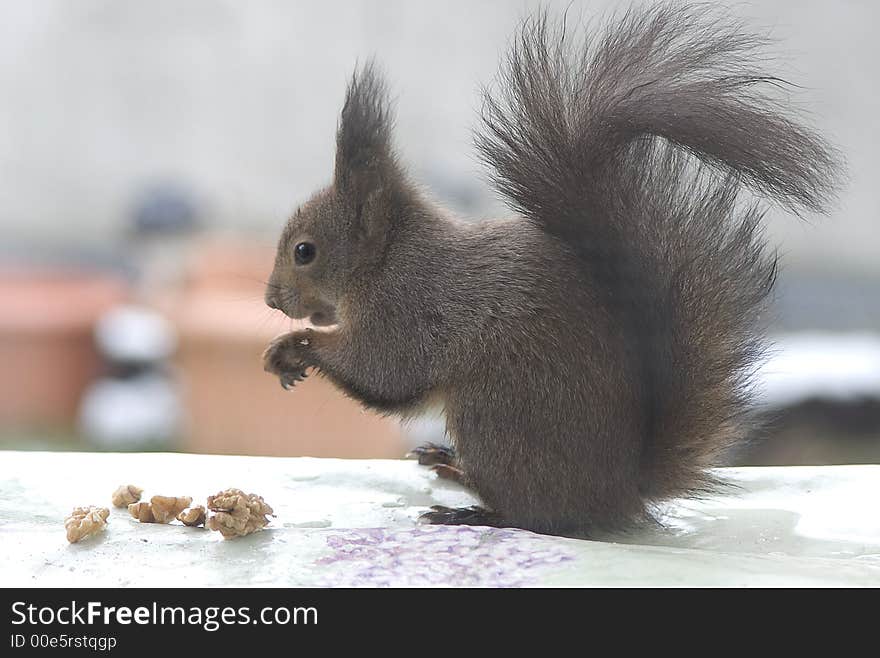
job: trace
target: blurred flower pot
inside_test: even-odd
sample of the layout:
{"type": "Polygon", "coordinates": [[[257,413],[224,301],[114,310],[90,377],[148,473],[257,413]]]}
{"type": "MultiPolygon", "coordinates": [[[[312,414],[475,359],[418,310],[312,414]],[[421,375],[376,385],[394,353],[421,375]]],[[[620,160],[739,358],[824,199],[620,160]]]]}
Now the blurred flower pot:
{"type": "Polygon", "coordinates": [[[79,401],[85,388],[100,371],[101,361],[95,349],[92,332],[97,318],[105,311],[126,298],[128,291],[123,281],[112,276],[75,270],[19,267],[0,269],[0,400],[0,426],[13,429],[28,428],[73,427],[79,401]]]}
{"type": "Polygon", "coordinates": [[[185,426],[182,449],[195,452],[295,456],[326,456],[356,458],[400,457],[406,450],[398,422],[363,410],[360,405],[345,397],[329,383],[315,376],[297,385],[293,391],[283,391],[277,379],[263,372],[261,354],[273,336],[291,329],[292,321],[267,308],[262,301],[263,285],[274,260],[274,248],[263,249],[243,244],[210,242],[196,248],[196,257],[186,286],[164,305],[179,334],[177,362],[184,398],[185,426]]]}

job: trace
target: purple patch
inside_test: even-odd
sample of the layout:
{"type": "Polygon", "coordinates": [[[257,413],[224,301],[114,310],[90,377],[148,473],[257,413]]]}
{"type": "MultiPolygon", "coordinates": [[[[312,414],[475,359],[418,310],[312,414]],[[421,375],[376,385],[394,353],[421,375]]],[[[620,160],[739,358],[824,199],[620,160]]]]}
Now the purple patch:
{"type": "Polygon", "coordinates": [[[560,548],[549,538],[518,530],[463,526],[425,526],[407,530],[373,529],[358,529],[328,536],[326,541],[333,554],[318,560],[324,574],[321,584],[328,586],[367,587],[412,586],[514,587],[527,585],[537,580],[539,570],[572,560],[572,554],[560,548]],[[331,565],[338,567],[328,571],[326,567],[331,565]]]}

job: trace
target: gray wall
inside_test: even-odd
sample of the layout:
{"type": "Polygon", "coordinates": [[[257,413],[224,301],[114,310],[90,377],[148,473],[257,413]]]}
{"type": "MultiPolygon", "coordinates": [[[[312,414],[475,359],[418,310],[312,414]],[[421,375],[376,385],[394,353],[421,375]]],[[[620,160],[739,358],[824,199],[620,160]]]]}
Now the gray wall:
{"type": "MultiPolygon", "coordinates": [[[[334,127],[345,83],[355,61],[374,54],[383,62],[398,98],[398,143],[413,170],[446,203],[480,214],[503,211],[482,179],[469,142],[481,83],[490,80],[509,35],[532,2],[484,1],[276,2],[98,0],[2,0],[0,8],[0,239],[4,244],[95,245],[115,240],[137,192],[155,181],[174,178],[191,186],[205,204],[209,224],[272,236],[292,207],[330,176],[334,127]]],[[[773,30],[787,59],[782,74],[805,86],[797,100],[813,114],[816,123],[841,145],[850,163],[851,182],[832,221],[808,224],[783,216],[771,217],[771,235],[781,244],[788,271],[880,276],[877,179],[878,111],[876,28],[880,14],[877,2],[774,0],[736,5],[733,11],[773,30]]],[[[589,18],[613,2],[580,3],[554,2],[554,9],[589,18]]]]}

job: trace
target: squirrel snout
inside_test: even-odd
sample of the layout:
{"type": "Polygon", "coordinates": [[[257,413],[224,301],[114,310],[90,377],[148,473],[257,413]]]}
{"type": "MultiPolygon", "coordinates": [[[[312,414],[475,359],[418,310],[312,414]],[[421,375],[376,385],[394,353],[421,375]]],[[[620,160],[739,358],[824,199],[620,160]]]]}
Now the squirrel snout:
{"type": "Polygon", "coordinates": [[[264,298],[266,305],[270,308],[277,310],[281,310],[281,302],[277,293],[277,291],[270,287],[266,292],[264,298]]]}

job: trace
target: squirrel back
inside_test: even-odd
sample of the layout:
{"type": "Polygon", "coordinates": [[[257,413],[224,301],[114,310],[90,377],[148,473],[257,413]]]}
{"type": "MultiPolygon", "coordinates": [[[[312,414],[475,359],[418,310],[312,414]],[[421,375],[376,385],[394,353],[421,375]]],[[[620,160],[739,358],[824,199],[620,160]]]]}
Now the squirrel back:
{"type": "Polygon", "coordinates": [[[714,484],[707,470],[751,431],[751,378],[764,348],[762,322],[776,274],[776,258],[765,249],[761,228],[762,210],[746,189],[793,210],[824,211],[835,195],[838,156],[818,136],[796,122],[775,94],[782,82],[761,72],[760,41],[737,23],[700,8],[664,5],[624,13],[579,48],[542,14],[525,23],[508,56],[494,91],[487,92],[477,147],[518,218],[475,224],[456,221],[430,203],[409,179],[391,145],[391,118],[385,84],[372,63],[361,69],[350,82],[338,130],[334,179],[296,212],[282,234],[265,301],[290,316],[338,326],[334,332],[295,332],[277,338],[264,354],[264,365],[288,389],[314,368],[350,396],[378,411],[407,416],[430,404],[442,405],[455,452],[429,447],[418,452],[421,463],[433,463],[475,490],[489,510],[432,510],[429,522],[509,525],[545,532],[581,534],[643,520],[656,501],[705,491],[714,484]]]}
{"type": "Polygon", "coordinates": [[[665,4],[646,10],[629,10],[580,49],[573,49],[563,30],[555,31],[544,14],[526,22],[509,53],[495,92],[487,93],[477,147],[494,172],[493,183],[518,213],[575,247],[588,274],[605,294],[605,303],[620,318],[639,355],[648,431],[643,446],[641,489],[648,501],[689,494],[713,485],[706,469],[751,432],[751,379],[764,349],[762,323],[777,271],[776,255],[766,253],[760,223],[764,212],[754,200],[742,202],[743,186],[792,210],[825,211],[834,196],[838,169],[836,153],[809,129],[797,123],[773,93],[786,83],[760,71],[762,41],[737,22],[702,8],[665,4]]]}

